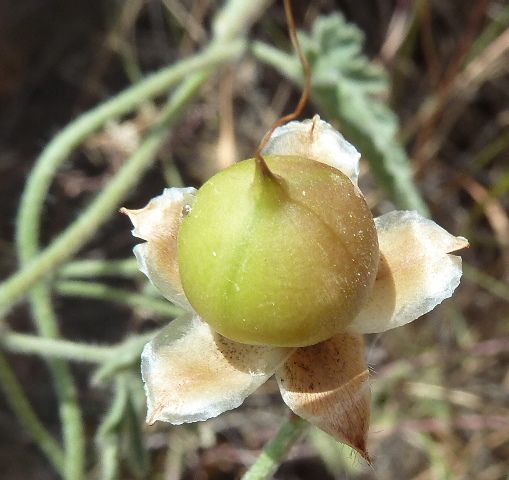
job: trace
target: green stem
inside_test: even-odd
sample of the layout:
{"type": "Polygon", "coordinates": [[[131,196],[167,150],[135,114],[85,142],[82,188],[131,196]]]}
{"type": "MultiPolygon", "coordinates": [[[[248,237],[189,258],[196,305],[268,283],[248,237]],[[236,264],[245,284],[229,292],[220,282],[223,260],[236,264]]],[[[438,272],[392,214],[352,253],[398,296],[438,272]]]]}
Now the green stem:
{"type": "Polygon", "coordinates": [[[56,291],[60,294],[69,296],[90,298],[107,301],[111,301],[133,307],[142,308],[162,316],[174,318],[182,313],[181,309],[173,305],[167,301],[132,292],[95,282],[77,281],[58,281],[55,286],[56,291]]]}
{"type": "Polygon", "coordinates": [[[21,354],[33,354],[48,358],[59,358],[82,363],[101,364],[120,360],[124,363],[129,363],[129,360],[139,357],[143,346],[157,334],[157,330],[147,333],[130,337],[118,344],[114,345],[98,345],[76,342],[60,339],[44,338],[39,336],[6,331],[4,330],[0,339],[0,343],[2,347],[11,352],[21,354]]]}
{"type": "Polygon", "coordinates": [[[35,413],[27,399],[25,394],[14,373],[11,369],[6,358],[0,350],[0,386],[3,390],[7,401],[10,407],[16,415],[22,426],[31,436],[33,440],[50,461],[55,469],[62,474],[64,470],[64,454],[61,448],[45,428],[35,413]]]}
{"type": "Polygon", "coordinates": [[[140,275],[136,259],[132,259],[118,260],[79,260],[67,263],[58,272],[59,276],[71,278],[122,277],[131,278],[140,275]]]}
{"type": "MultiPolygon", "coordinates": [[[[27,290],[48,271],[52,270],[80,248],[95,232],[98,227],[118,206],[119,201],[126,195],[135,184],[141,174],[151,163],[167,135],[167,128],[206,79],[209,72],[201,71],[188,78],[174,94],[164,108],[161,119],[149,133],[144,141],[103,192],[97,196],[88,209],[41,254],[10,280],[18,280],[2,291],[12,306],[16,298],[16,289],[27,290]],[[23,278],[24,271],[29,273],[23,278]]],[[[66,446],[66,479],[79,479],[83,477],[84,445],[80,414],[72,381],[62,360],[50,360],[50,366],[54,378],[58,396],[66,446]]],[[[50,303],[49,292],[45,285],[39,285],[33,290],[32,305],[38,328],[44,336],[56,337],[58,333],[50,303]]],[[[31,237],[38,234],[38,229],[32,226],[40,220],[33,216],[41,211],[31,212],[29,204],[23,199],[20,216],[19,244],[26,260],[34,250],[31,237]]],[[[36,181],[29,182],[24,199],[29,197],[33,203],[42,204],[44,199],[37,196],[46,194],[46,190],[39,185],[49,184],[50,179],[44,170],[35,167],[31,177],[36,176],[36,181]],[[32,189],[36,189],[38,192],[35,196],[32,189]]],[[[0,305],[4,303],[0,292],[0,305]]],[[[51,158],[45,161],[51,163],[51,158]]]]}
{"type": "Polygon", "coordinates": [[[261,480],[271,478],[291,448],[302,434],[307,426],[307,422],[299,417],[292,415],[292,417],[283,424],[276,435],[264,448],[261,454],[256,461],[243,476],[241,480],[261,480]]]}
{"type": "MultiPolygon", "coordinates": [[[[46,359],[52,378],[58,402],[59,412],[62,425],[64,444],[64,477],[68,480],[82,480],[84,472],[86,444],[81,410],[78,400],[78,396],[73,377],[66,361],[59,359],[46,359]]],[[[39,250],[38,226],[40,222],[38,209],[24,203],[24,199],[31,197],[35,205],[43,206],[45,193],[40,191],[41,197],[36,197],[37,186],[44,182],[41,171],[35,168],[30,175],[23,194],[16,226],[16,243],[21,266],[26,266],[39,250]]],[[[53,339],[60,337],[58,324],[51,300],[51,292],[48,284],[43,282],[35,286],[31,292],[30,299],[31,310],[35,325],[41,337],[53,339]]]]}
{"type": "Polygon", "coordinates": [[[84,344],[66,340],[40,337],[40,336],[4,331],[0,340],[3,348],[11,352],[25,354],[36,354],[48,358],[60,358],[73,361],[89,363],[102,363],[112,358],[115,353],[118,346],[104,346],[84,344]]]}
{"type": "MultiPolygon", "coordinates": [[[[6,314],[19,299],[36,283],[81,248],[97,229],[115,210],[124,197],[130,193],[140,177],[153,162],[157,153],[168,133],[168,128],[186,103],[191,99],[210,73],[210,70],[197,73],[188,78],[175,93],[163,111],[159,122],[151,129],[146,138],[108,185],[95,199],[80,217],[27,265],[3,283],[0,287],[0,317],[6,314]]],[[[87,125],[92,124],[85,128],[81,119],[74,122],[48,146],[39,159],[33,173],[41,183],[34,187],[37,193],[23,198],[21,220],[22,224],[33,215],[27,213],[33,207],[35,213],[40,214],[40,208],[35,200],[45,194],[56,169],[65,159],[70,150],[82,140],[83,136],[89,133],[99,126],[100,122],[113,117],[107,117],[100,106],[85,115],[87,125]],[[77,122],[79,135],[73,133],[77,122]]],[[[166,88],[195,70],[237,58],[244,48],[244,42],[232,42],[219,48],[208,49],[196,58],[174,65],[171,70],[172,74],[166,78],[166,88]]],[[[135,105],[130,94],[126,102],[124,93],[109,101],[131,108],[135,105]]],[[[154,91],[137,85],[134,90],[146,99],[154,91]]],[[[38,226],[30,226],[30,235],[38,234],[38,226]]],[[[125,110],[109,108],[110,115],[125,110]]]]}
{"type": "Polygon", "coordinates": [[[120,458],[120,446],[121,440],[117,434],[111,434],[102,439],[98,446],[98,450],[100,454],[100,474],[98,478],[102,480],[115,480],[119,478],[120,458]]]}
{"type": "Polygon", "coordinates": [[[288,76],[293,82],[297,82],[301,81],[302,73],[302,69],[295,56],[282,51],[279,49],[261,41],[255,41],[250,45],[250,50],[257,60],[278,70],[288,76]]]}
{"type": "MultiPolygon", "coordinates": [[[[232,42],[219,48],[208,48],[203,53],[169,66],[153,74],[100,105],[85,113],[65,127],[48,145],[37,160],[25,190],[26,194],[22,198],[19,212],[20,222],[25,225],[31,219],[40,217],[43,205],[39,200],[45,198],[56,171],[71,153],[82,141],[108,121],[128,113],[147,100],[165,92],[171,87],[192,73],[213,67],[221,63],[237,58],[244,48],[244,43],[232,42]]],[[[39,238],[39,222],[28,223],[25,228],[30,229],[30,237],[39,238]]]]}
{"type": "MultiPolygon", "coordinates": [[[[69,480],[79,480],[83,478],[85,458],[85,440],[81,409],[78,402],[78,397],[73,378],[69,368],[65,361],[61,359],[47,359],[48,364],[52,377],[57,397],[60,417],[62,423],[65,453],[64,477],[69,480]]],[[[47,284],[41,283],[34,288],[31,293],[31,305],[33,317],[38,331],[43,338],[58,338],[60,335],[51,300],[51,293],[47,284]]]]}
{"type": "Polygon", "coordinates": [[[115,383],[115,392],[114,397],[109,409],[100,426],[97,433],[96,442],[98,453],[100,460],[101,472],[99,478],[102,480],[115,480],[119,477],[120,457],[120,447],[121,441],[119,428],[126,413],[129,399],[129,393],[125,377],[120,374],[115,383]]]}
{"type": "MultiPolygon", "coordinates": [[[[167,129],[176,118],[185,104],[190,100],[212,71],[211,67],[235,58],[244,50],[244,42],[235,42],[233,36],[244,35],[245,29],[253,17],[262,11],[266,3],[260,2],[259,6],[246,8],[245,2],[238,0],[229,0],[224,10],[239,20],[224,23],[215,40],[205,52],[191,60],[180,62],[138,84],[80,117],[61,131],[42,153],[33,169],[21,201],[18,220],[18,245],[22,266],[18,272],[0,286],[0,317],[4,316],[21,297],[37,283],[82,247],[114,210],[137,182],[140,176],[152,163],[167,134],[167,129]],[[40,221],[44,200],[52,180],[58,168],[77,145],[107,121],[125,114],[139,104],[163,91],[195,70],[199,71],[187,79],[175,93],[165,107],[160,120],[150,131],[136,152],[132,155],[103,192],[99,194],[83,214],[42,252],[38,252],[40,221]]],[[[65,477],[71,479],[80,479],[83,475],[84,446],[80,415],[72,379],[66,364],[60,359],[49,360],[58,396],[66,446],[65,477]]],[[[59,334],[50,299],[50,291],[46,284],[42,283],[34,288],[31,299],[34,316],[40,334],[51,339],[59,334]]],[[[19,388],[16,395],[25,402],[25,408],[32,409],[19,388]]],[[[34,418],[27,429],[31,432],[36,432],[34,418]]],[[[15,412],[25,413],[14,405],[15,412]]]]}

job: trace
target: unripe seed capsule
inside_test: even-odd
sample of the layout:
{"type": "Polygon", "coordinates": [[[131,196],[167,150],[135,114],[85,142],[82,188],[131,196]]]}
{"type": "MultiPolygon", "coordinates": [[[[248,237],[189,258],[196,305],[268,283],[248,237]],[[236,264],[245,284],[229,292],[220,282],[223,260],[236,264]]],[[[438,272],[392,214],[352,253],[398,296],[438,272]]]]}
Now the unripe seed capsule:
{"type": "Polygon", "coordinates": [[[193,308],[215,330],[227,338],[243,343],[285,346],[306,346],[320,342],[344,330],[353,320],[369,294],[376,276],[379,256],[377,236],[372,216],[361,193],[344,174],[332,167],[306,158],[293,156],[265,156],[273,178],[260,177],[252,159],[241,162],[215,175],[199,190],[191,211],[183,221],[178,238],[178,261],[184,290],[193,308]]]}

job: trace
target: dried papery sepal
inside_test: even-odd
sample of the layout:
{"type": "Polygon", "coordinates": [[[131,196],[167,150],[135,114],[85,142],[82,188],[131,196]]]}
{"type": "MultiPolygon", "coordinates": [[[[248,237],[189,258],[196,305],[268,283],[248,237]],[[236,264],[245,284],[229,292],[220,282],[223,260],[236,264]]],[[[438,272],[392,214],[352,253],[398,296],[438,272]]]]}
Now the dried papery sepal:
{"type": "Polygon", "coordinates": [[[122,213],[128,215],[134,227],[132,235],[147,241],[135,246],[134,251],[140,271],[145,274],[159,291],[170,301],[186,309],[191,308],[184,294],[180,278],[177,256],[177,237],[183,218],[190,210],[196,194],[196,189],[190,188],[166,188],[161,195],[152,199],[144,208],[135,210],[121,209],[122,213]]]}
{"type": "Polygon", "coordinates": [[[291,353],[292,349],[244,345],[229,340],[216,333],[196,315],[190,314],[173,321],[145,346],[142,355],[142,372],[148,404],[147,422],[152,423],[159,419],[175,424],[199,421],[214,417],[225,411],[238,407],[244,399],[268,379],[278,367],[291,353]]]}
{"type": "Polygon", "coordinates": [[[364,333],[382,332],[408,323],[430,311],[445,299],[450,297],[459,284],[462,273],[461,257],[449,253],[468,247],[468,241],[462,237],[455,237],[432,221],[412,211],[394,211],[375,219],[381,254],[377,277],[371,295],[355,320],[353,327],[358,331],[364,333]]]}
{"type": "Polygon", "coordinates": [[[360,154],[340,133],[316,114],[312,119],[305,120],[301,122],[293,121],[277,128],[273,133],[263,151],[264,155],[289,155],[306,157],[329,165],[339,170],[349,177],[352,182],[357,186],[360,154]]]}
{"type": "Polygon", "coordinates": [[[297,349],[277,371],[276,375],[283,399],[292,411],[329,434],[339,441],[347,444],[361,454],[364,459],[370,461],[366,444],[370,414],[370,401],[369,374],[364,357],[364,347],[361,335],[350,333],[342,333],[324,342],[308,347],[297,349]]]}
{"type": "Polygon", "coordinates": [[[362,195],[343,173],[327,165],[302,157],[265,156],[272,172],[282,180],[285,187],[265,185],[262,189],[256,188],[254,160],[241,162],[215,175],[198,192],[192,211],[184,220],[179,235],[179,263],[183,286],[191,305],[216,331],[229,338],[243,343],[285,346],[304,346],[320,342],[345,329],[358,312],[371,290],[378,264],[378,244],[372,216],[362,195]]]}
{"type": "Polygon", "coordinates": [[[215,176],[202,188],[193,204],[195,190],[170,190],[139,211],[126,211],[135,225],[134,234],[148,241],[135,249],[141,268],[166,296],[192,311],[194,306],[209,324],[193,313],[173,323],[144,348],[142,367],[149,408],[148,421],[162,420],[177,423],[204,420],[239,405],[245,397],[265,381],[276,369],[283,398],[294,412],[355,449],[369,462],[366,444],[369,414],[368,372],[363,356],[363,344],[359,333],[380,332],[410,322],[450,296],[459,283],[462,259],[450,253],[469,245],[465,238],[452,236],[431,221],[413,212],[393,212],[373,220],[355,183],[358,171],[358,153],[352,148],[341,161],[342,138],[317,117],[313,121],[295,122],[276,131],[273,147],[283,149],[281,157],[265,154],[271,175],[255,175],[254,160],[243,162],[215,176]],[[348,299],[350,287],[356,300],[337,305],[334,294],[348,299]],[[325,158],[317,158],[320,147],[325,150],[325,158]],[[307,157],[291,156],[296,152],[306,152],[307,157]],[[191,304],[182,289],[181,276],[191,304]],[[322,308],[327,301],[336,308],[322,308]],[[221,336],[216,330],[244,344],[221,336]],[[309,311],[317,313],[310,323],[309,311]],[[270,297],[276,291],[280,297],[270,297]]]}

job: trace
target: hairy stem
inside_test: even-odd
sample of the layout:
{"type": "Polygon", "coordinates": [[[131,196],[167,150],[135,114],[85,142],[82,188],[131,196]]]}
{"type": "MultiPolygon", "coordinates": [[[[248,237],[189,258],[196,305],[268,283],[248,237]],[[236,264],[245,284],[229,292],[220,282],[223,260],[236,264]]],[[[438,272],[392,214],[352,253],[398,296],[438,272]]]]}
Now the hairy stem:
{"type": "MultiPolygon", "coordinates": [[[[34,320],[42,340],[55,341],[59,336],[58,323],[53,311],[49,284],[40,281],[78,251],[114,211],[154,160],[168,133],[168,129],[200,87],[213,72],[213,67],[224,62],[233,60],[245,50],[245,42],[234,39],[244,36],[247,26],[265,7],[266,1],[248,7],[242,0],[229,0],[222,12],[227,22],[216,22],[216,36],[204,52],[190,60],[179,62],[146,79],[80,117],[61,131],[44,150],[33,168],[22,197],[17,222],[17,246],[22,268],[0,286],[0,318],[4,316],[20,298],[31,289],[31,304],[34,320]],[[163,92],[185,77],[185,80],[162,109],[160,118],[150,130],[137,150],[79,218],[63,232],[43,251],[39,252],[40,221],[45,198],[57,170],[71,152],[88,136],[109,120],[120,117],[145,101],[163,92]]],[[[67,480],[83,479],[85,444],[80,410],[72,378],[66,362],[61,358],[49,358],[48,362],[56,388],[64,434],[63,475],[67,480]]],[[[29,415],[31,408],[22,390],[14,387],[16,380],[5,361],[1,372],[4,382],[12,387],[6,389],[19,402],[11,402],[14,411],[19,415],[22,422],[31,424],[27,429],[37,439],[41,436],[37,416],[29,415]]]]}
{"type": "Polygon", "coordinates": [[[208,48],[203,53],[169,66],[151,75],[107,101],[99,105],[69,124],[51,141],[38,158],[25,188],[25,193],[22,198],[19,213],[19,222],[30,230],[30,237],[39,237],[39,222],[30,223],[31,219],[40,217],[44,203],[39,201],[45,198],[56,171],[69,155],[82,141],[108,121],[128,113],[147,100],[165,92],[171,87],[194,72],[204,70],[237,57],[243,50],[243,44],[233,42],[220,48],[208,48]]]}
{"type": "MultiPolygon", "coordinates": [[[[190,76],[175,93],[164,109],[158,122],[150,131],[145,139],[108,185],[74,223],[55,239],[48,247],[10,278],[0,285],[0,317],[6,314],[19,299],[43,277],[60,265],[83,246],[91,237],[97,229],[118,207],[123,198],[130,192],[141,176],[153,162],[157,152],[166,138],[170,124],[175,120],[182,107],[187,104],[210,73],[209,67],[236,58],[244,49],[244,42],[231,42],[220,49],[212,48],[195,58],[175,65],[170,69],[171,73],[166,80],[166,88],[196,70],[203,70],[190,76]]],[[[124,113],[124,109],[110,107],[109,117],[104,114],[102,105],[85,115],[86,122],[80,119],[74,122],[52,141],[39,158],[33,174],[37,181],[36,187],[30,188],[31,196],[23,198],[21,207],[24,213],[20,215],[20,221],[24,226],[28,218],[33,218],[34,212],[39,216],[41,207],[35,201],[45,195],[58,166],[63,162],[68,154],[82,139],[115,113],[124,113]],[[32,214],[28,213],[32,207],[36,209],[32,214]],[[79,134],[74,133],[75,128],[79,134]]],[[[131,98],[132,94],[128,95],[129,103],[125,99],[124,93],[107,102],[119,103],[131,108],[154,93],[151,89],[138,88],[146,84],[142,83],[133,88],[144,98],[135,103],[131,98]]],[[[26,226],[30,236],[38,234],[38,226],[26,226]]]]}

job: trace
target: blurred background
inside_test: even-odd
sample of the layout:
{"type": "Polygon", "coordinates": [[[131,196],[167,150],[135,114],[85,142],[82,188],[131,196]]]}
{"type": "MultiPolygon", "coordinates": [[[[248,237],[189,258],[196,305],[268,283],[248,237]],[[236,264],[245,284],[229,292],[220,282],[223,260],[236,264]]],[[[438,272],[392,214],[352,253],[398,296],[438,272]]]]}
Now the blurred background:
{"type": "MultiPolygon", "coordinates": [[[[305,117],[318,113],[339,128],[363,155],[360,184],[375,215],[397,208],[428,208],[432,218],[451,233],[469,238],[472,247],[464,253],[464,278],[455,296],[407,327],[368,338],[368,360],[372,370],[373,407],[369,446],[375,465],[370,469],[352,451],[313,429],[296,445],[276,474],[277,479],[451,479],[500,480],[509,478],[509,63],[509,5],[504,0],[365,0],[319,1],[294,3],[296,23],[304,33],[302,42],[314,68],[314,90],[305,117]]],[[[68,2],[60,0],[0,1],[0,277],[5,280],[16,271],[15,219],[25,182],[43,148],[71,120],[158,69],[194,54],[210,42],[212,19],[223,3],[211,0],[97,0],[68,2]]],[[[174,427],[160,423],[150,427],[144,425],[145,404],[138,373],[138,343],[126,361],[70,361],[85,424],[87,478],[158,479],[235,479],[255,460],[287,414],[273,379],[237,409],[205,423],[174,427]],[[109,447],[115,459],[114,475],[107,478],[99,460],[109,447]]],[[[273,120],[293,109],[301,93],[298,63],[293,58],[281,2],[272,2],[252,26],[248,35],[250,49],[237,61],[216,69],[168,132],[152,166],[141,177],[122,204],[137,209],[168,185],[199,185],[219,169],[251,155],[273,120]]],[[[131,250],[134,244],[128,219],[114,213],[63,269],[51,271],[52,305],[64,340],[119,345],[164,324],[175,312],[157,296],[133,266],[131,250]]],[[[137,150],[161,106],[160,97],[144,101],[131,114],[113,119],[85,139],[58,170],[44,203],[41,218],[41,245],[46,245],[76,219],[97,194],[105,189],[128,158],[137,150]]],[[[13,332],[35,335],[30,307],[23,301],[2,321],[2,351],[42,423],[55,438],[61,438],[58,404],[44,358],[49,353],[19,346],[13,332]]],[[[0,477],[7,479],[43,480],[59,477],[2,395],[0,405],[0,477]]]]}

